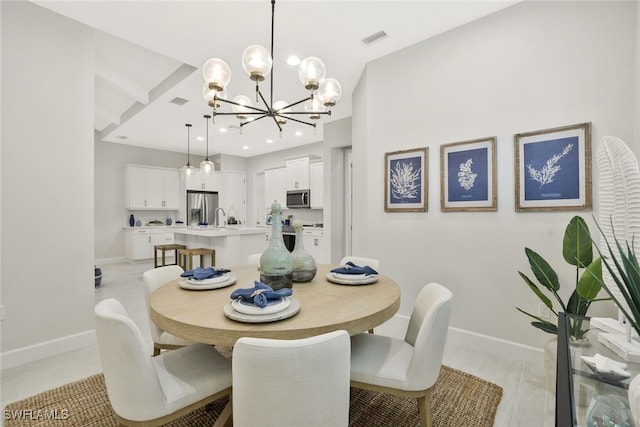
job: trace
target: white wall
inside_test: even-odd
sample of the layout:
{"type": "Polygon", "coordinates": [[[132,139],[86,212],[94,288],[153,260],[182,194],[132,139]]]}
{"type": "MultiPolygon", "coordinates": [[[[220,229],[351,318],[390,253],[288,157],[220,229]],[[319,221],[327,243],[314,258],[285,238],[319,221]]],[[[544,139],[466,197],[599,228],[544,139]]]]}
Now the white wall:
{"type": "MultiPolygon", "coordinates": [[[[550,336],[532,327],[526,317],[515,310],[515,305],[536,313],[538,301],[518,276],[517,271],[529,272],[523,248],[529,246],[544,255],[554,265],[564,283],[561,293],[567,295],[574,285],[573,270],[562,261],[561,242],[565,226],[573,214],[580,214],[591,222],[591,212],[514,212],[514,165],[513,134],[590,121],[594,153],[603,135],[615,135],[632,144],[636,127],[634,111],[636,75],[636,2],[524,2],[369,64],[355,92],[353,114],[354,187],[361,190],[354,197],[354,253],[365,252],[381,260],[385,273],[396,279],[402,287],[401,314],[409,314],[417,291],[430,280],[440,282],[452,290],[455,298],[451,327],[539,348],[550,336]],[[439,145],[489,136],[497,136],[498,212],[441,213],[440,209],[439,145]],[[385,213],[383,209],[384,153],[418,147],[429,147],[429,209],[427,213],[385,213]]],[[[602,304],[589,314],[611,312],[611,305],[602,304]]],[[[597,200],[597,177],[594,170],[594,204],[597,200]]]]}
{"type": "Polygon", "coordinates": [[[5,317],[0,324],[2,329],[1,344],[3,368],[29,361],[21,351],[30,346],[42,347],[33,352],[42,357],[48,356],[47,351],[87,344],[93,340],[94,269],[93,138],[94,43],[91,29],[26,2],[1,2],[2,76],[2,161],[1,286],[5,317]]]}

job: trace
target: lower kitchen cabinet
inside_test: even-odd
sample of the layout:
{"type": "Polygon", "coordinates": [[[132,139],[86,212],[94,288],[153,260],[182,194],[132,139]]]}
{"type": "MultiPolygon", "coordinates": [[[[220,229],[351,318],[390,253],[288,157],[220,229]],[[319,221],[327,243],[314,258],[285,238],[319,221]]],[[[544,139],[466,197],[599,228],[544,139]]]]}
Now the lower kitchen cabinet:
{"type": "MultiPolygon", "coordinates": [[[[125,255],[128,261],[134,261],[154,258],[154,246],[158,245],[174,243],[174,233],[162,230],[144,229],[132,229],[126,230],[125,241],[125,255]]],[[[167,252],[166,257],[173,263],[173,252],[167,252]]]]}
{"type": "Polygon", "coordinates": [[[330,263],[330,252],[327,244],[324,240],[323,230],[311,230],[303,229],[303,244],[306,251],[313,256],[317,264],[326,264],[330,263]]]}

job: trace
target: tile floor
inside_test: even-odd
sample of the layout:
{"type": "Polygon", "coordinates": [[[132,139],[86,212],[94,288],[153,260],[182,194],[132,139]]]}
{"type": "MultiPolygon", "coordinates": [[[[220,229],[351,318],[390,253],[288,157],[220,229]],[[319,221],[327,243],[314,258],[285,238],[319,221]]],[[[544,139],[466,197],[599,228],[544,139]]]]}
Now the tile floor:
{"type": "MultiPolygon", "coordinates": [[[[459,345],[448,345],[445,351],[444,362],[448,366],[459,369],[500,385],[504,390],[502,399],[498,409],[494,425],[499,427],[508,426],[529,427],[554,426],[554,396],[545,389],[545,373],[531,364],[505,356],[501,357],[459,345]]],[[[101,372],[100,360],[96,344],[74,351],[0,371],[0,403],[3,409],[6,404],[22,399],[43,391],[101,372]]],[[[153,267],[152,263],[134,264],[118,263],[101,266],[103,274],[101,286],[95,290],[95,302],[112,297],[121,301],[147,339],[150,351],[152,346],[148,329],[141,278],[144,271],[153,267]]],[[[375,331],[385,334],[402,336],[403,331],[393,331],[383,325],[375,331]]],[[[0,424],[4,424],[1,416],[0,424]]]]}

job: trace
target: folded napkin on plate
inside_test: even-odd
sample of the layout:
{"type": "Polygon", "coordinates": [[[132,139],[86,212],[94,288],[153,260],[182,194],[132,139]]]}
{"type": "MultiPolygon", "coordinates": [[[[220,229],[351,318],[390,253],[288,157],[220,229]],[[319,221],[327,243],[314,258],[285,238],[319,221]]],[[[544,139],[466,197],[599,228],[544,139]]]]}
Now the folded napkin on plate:
{"type": "Polygon", "coordinates": [[[267,306],[269,300],[275,300],[292,295],[292,290],[289,288],[283,288],[275,291],[267,285],[258,281],[254,281],[255,288],[238,289],[232,292],[229,298],[234,299],[241,298],[244,302],[252,303],[257,306],[262,308],[267,306]]]}
{"type": "Polygon", "coordinates": [[[182,273],[181,276],[182,277],[192,278],[196,280],[202,280],[220,276],[226,273],[230,272],[230,270],[226,269],[210,267],[204,268],[198,267],[192,270],[188,270],[182,273]]]}
{"type": "Polygon", "coordinates": [[[369,275],[378,274],[376,270],[368,266],[359,266],[349,261],[345,265],[338,268],[333,269],[330,271],[334,273],[345,274],[362,274],[369,275]]]}

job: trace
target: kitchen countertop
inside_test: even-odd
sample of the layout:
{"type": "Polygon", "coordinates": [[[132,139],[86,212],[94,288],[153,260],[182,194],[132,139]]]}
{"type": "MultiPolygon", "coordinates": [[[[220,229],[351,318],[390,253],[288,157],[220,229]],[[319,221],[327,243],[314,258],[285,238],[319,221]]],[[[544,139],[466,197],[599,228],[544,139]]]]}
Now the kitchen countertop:
{"type": "Polygon", "coordinates": [[[249,227],[227,228],[217,228],[209,227],[205,228],[187,227],[166,227],[169,228],[173,228],[174,233],[190,235],[194,235],[208,237],[220,237],[251,234],[263,234],[268,230],[262,227],[249,227]]]}

